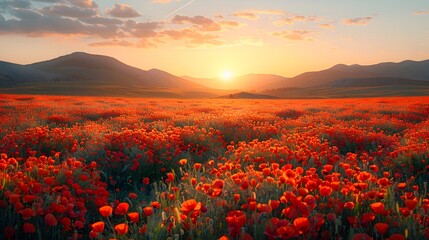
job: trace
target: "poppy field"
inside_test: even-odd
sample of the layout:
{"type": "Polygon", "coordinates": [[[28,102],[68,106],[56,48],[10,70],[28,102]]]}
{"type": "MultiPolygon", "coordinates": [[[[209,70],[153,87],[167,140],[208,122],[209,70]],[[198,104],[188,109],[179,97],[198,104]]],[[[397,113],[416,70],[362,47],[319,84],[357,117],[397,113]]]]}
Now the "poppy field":
{"type": "Polygon", "coordinates": [[[0,95],[0,239],[142,239],[146,240],[167,239],[266,239],[270,240],[285,239],[429,239],[429,200],[427,183],[429,179],[429,97],[291,100],[163,99],[13,95],[0,95]]]}

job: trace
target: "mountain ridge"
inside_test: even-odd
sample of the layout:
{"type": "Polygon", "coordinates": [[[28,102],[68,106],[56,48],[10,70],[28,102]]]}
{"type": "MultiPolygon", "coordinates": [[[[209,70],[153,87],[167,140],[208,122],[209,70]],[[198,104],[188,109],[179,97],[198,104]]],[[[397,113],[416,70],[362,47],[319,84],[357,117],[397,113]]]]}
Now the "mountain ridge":
{"type": "Polygon", "coordinates": [[[150,96],[191,97],[211,97],[228,96],[235,93],[239,97],[254,97],[243,93],[259,94],[285,98],[292,96],[297,97],[301,94],[305,97],[316,95],[323,96],[323,92],[329,92],[329,97],[336,96],[335,91],[342,92],[340,96],[345,96],[344,93],[353,95],[352,88],[363,89],[372,88],[375,95],[387,89],[390,95],[400,95],[406,93],[428,94],[426,90],[429,82],[429,59],[420,61],[406,60],[399,62],[384,62],[371,65],[347,64],[338,64],[323,70],[305,72],[290,78],[273,74],[249,74],[237,76],[230,80],[215,78],[197,78],[186,76],[179,77],[162,70],[154,68],[147,70],[143,70],[126,64],[112,57],[82,52],[75,52],[70,54],[47,60],[24,65],[0,61],[0,92],[58,93],[75,95],[84,94],[90,95],[111,94],[126,95],[130,94],[150,96]]]}

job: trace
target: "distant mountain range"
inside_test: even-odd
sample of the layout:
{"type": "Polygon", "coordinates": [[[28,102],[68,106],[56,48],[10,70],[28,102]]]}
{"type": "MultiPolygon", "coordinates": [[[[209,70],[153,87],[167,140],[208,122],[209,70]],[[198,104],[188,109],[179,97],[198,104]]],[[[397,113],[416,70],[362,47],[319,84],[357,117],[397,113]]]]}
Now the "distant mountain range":
{"type": "Polygon", "coordinates": [[[291,78],[270,74],[251,74],[235,77],[229,81],[222,80],[217,78],[196,78],[185,76],[179,77],[158,69],[152,69],[147,71],[127,65],[111,57],[80,52],[70,54],[46,61],[31,64],[23,65],[0,61],[0,93],[56,94],[61,95],[81,95],[155,97],[174,97],[197,98],[217,97],[248,98],[278,98],[337,97],[372,96],[385,95],[399,96],[406,95],[429,95],[429,60],[421,61],[405,61],[398,63],[382,63],[368,66],[339,64],[325,70],[312,72],[306,72],[291,78]]]}

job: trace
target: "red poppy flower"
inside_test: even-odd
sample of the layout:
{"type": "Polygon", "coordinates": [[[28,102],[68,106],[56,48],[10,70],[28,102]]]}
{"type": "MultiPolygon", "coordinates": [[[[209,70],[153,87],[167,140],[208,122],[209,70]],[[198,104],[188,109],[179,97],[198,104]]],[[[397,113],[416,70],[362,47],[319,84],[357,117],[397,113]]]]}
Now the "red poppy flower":
{"type": "Polygon", "coordinates": [[[385,223],[376,223],[374,226],[374,227],[380,235],[383,235],[388,229],[389,225],[385,223]]]}
{"type": "Polygon", "coordinates": [[[49,226],[56,226],[58,222],[57,221],[56,217],[53,214],[49,213],[46,215],[45,215],[44,219],[45,223],[49,226]]]}
{"type": "Polygon", "coordinates": [[[174,174],[172,173],[167,173],[167,178],[166,182],[173,182],[174,180],[174,174]]]}
{"type": "Polygon", "coordinates": [[[194,169],[198,171],[202,166],[202,164],[200,163],[195,163],[194,165],[194,169]]]}
{"type": "Polygon", "coordinates": [[[123,235],[127,233],[128,231],[128,225],[125,223],[121,223],[123,224],[119,224],[115,226],[115,230],[120,234],[123,235]]]}
{"type": "Polygon", "coordinates": [[[89,237],[92,238],[97,238],[99,233],[95,231],[91,230],[89,234],[89,237]]]}
{"type": "Polygon", "coordinates": [[[363,233],[356,233],[355,235],[354,233],[352,240],[375,240],[367,234],[363,233]]]}
{"type": "Polygon", "coordinates": [[[381,202],[376,202],[371,204],[370,205],[370,206],[374,213],[379,214],[380,214],[384,213],[384,204],[381,202]]]}
{"type": "Polygon", "coordinates": [[[388,239],[389,240],[406,240],[405,236],[401,234],[396,233],[396,234],[391,235],[388,239]]]}
{"type": "Polygon", "coordinates": [[[406,199],[405,202],[406,207],[411,211],[413,211],[417,205],[418,203],[418,201],[416,197],[412,198],[414,199],[406,199]]]}
{"type": "Polygon", "coordinates": [[[226,220],[228,224],[228,230],[230,235],[234,238],[238,235],[239,235],[241,231],[241,227],[243,227],[246,222],[246,216],[242,211],[238,210],[233,210],[228,213],[226,217],[226,220]]]}
{"type": "Polygon", "coordinates": [[[283,239],[290,239],[298,235],[298,232],[291,226],[281,226],[283,227],[279,227],[276,231],[280,238],[283,239]]]}
{"type": "Polygon", "coordinates": [[[35,231],[35,226],[31,223],[24,223],[23,225],[23,229],[24,233],[34,233],[35,231]]]}
{"type": "Polygon", "coordinates": [[[128,216],[132,222],[137,223],[139,220],[139,213],[137,212],[132,212],[128,214],[128,216]]]}
{"type": "Polygon", "coordinates": [[[257,206],[257,209],[261,212],[268,213],[268,214],[272,212],[272,207],[270,205],[266,204],[260,204],[260,202],[257,206]]]}
{"type": "Polygon", "coordinates": [[[296,218],[293,223],[296,228],[303,232],[305,232],[308,228],[310,226],[310,222],[308,218],[304,217],[298,217],[300,218],[296,218]]]}
{"type": "Polygon", "coordinates": [[[128,194],[130,195],[128,195],[130,199],[134,199],[133,200],[137,198],[138,196],[136,193],[132,192],[130,193],[128,194]]]}
{"type": "Polygon", "coordinates": [[[153,201],[155,202],[151,202],[151,206],[154,208],[159,209],[161,205],[160,204],[158,201],[153,201]]]}
{"type": "Polygon", "coordinates": [[[119,204],[118,205],[116,209],[116,213],[120,215],[124,215],[128,212],[129,206],[129,204],[125,202],[123,202],[119,204]]]}
{"type": "Polygon", "coordinates": [[[246,216],[242,211],[238,210],[233,210],[228,213],[226,217],[226,220],[229,226],[230,225],[238,226],[241,228],[246,222],[246,216]]]}
{"type": "Polygon", "coordinates": [[[55,181],[53,177],[46,177],[45,176],[44,181],[47,185],[52,185],[54,182],[55,181]]]}
{"type": "Polygon", "coordinates": [[[93,231],[98,232],[102,232],[104,231],[105,223],[102,221],[98,221],[100,222],[93,223],[91,226],[93,230],[93,231]]]}
{"type": "Polygon", "coordinates": [[[113,211],[112,207],[108,206],[104,206],[100,208],[99,209],[100,214],[104,217],[108,217],[112,215],[112,211],[113,211]]]}
{"type": "Polygon", "coordinates": [[[36,216],[36,212],[31,208],[26,208],[18,212],[22,215],[22,216],[24,220],[27,220],[35,216],[36,216]]]}
{"type": "Polygon", "coordinates": [[[143,211],[147,217],[151,216],[153,212],[153,208],[148,206],[149,207],[145,207],[143,210],[143,211]]]}

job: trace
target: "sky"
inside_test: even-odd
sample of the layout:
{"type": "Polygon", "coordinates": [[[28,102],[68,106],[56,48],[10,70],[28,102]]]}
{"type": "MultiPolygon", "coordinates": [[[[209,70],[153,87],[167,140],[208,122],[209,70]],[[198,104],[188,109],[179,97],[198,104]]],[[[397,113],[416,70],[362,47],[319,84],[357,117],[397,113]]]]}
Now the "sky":
{"type": "Polygon", "coordinates": [[[157,68],[179,76],[208,77],[218,77],[226,73],[235,76],[253,73],[275,74],[288,77],[292,77],[303,72],[322,70],[339,63],[368,65],[383,62],[399,62],[405,60],[420,60],[429,59],[429,0],[326,0],[322,1],[308,0],[121,0],[0,0],[0,60],[22,64],[46,60],[78,51],[111,56],[127,64],[147,70],[157,68]]]}

